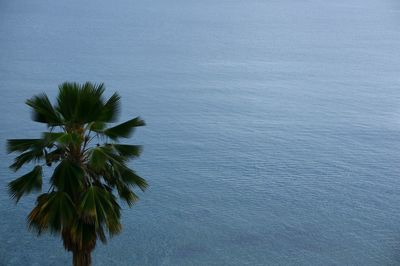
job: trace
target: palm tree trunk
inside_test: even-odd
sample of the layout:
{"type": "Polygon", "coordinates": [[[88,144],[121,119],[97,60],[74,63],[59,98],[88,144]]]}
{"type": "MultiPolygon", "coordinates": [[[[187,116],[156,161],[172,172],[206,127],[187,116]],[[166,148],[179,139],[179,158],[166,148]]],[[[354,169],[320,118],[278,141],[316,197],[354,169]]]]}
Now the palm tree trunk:
{"type": "Polygon", "coordinates": [[[91,266],[91,254],[90,252],[80,251],[74,251],[73,254],[73,266],[91,266]]]}

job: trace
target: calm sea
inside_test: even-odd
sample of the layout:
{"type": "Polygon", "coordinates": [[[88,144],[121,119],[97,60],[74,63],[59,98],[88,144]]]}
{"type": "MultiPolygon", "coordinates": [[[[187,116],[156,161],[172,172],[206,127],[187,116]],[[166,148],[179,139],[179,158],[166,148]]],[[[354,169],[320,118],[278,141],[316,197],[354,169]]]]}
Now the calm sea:
{"type": "Polygon", "coordinates": [[[0,155],[0,265],[8,266],[25,265],[71,265],[71,256],[64,251],[60,239],[50,236],[38,237],[27,230],[26,215],[33,205],[34,197],[28,197],[16,205],[9,199],[5,184],[17,176],[7,168],[13,158],[5,153],[6,138],[35,137],[46,128],[32,122],[24,100],[42,91],[54,98],[59,83],[67,80],[105,82],[109,94],[117,90],[123,98],[121,121],[140,114],[149,125],[138,130],[132,142],[144,145],[144,155],[131,165],[150,182],[150,187],[133,209],[123,208],[123,234],[112,239],[106,246],[99,244],[94,254],[94,266],[195,265],[400,265],[400,3],[396,0],[169,0],[64,1],[44,0],[0,0],[0,136],[2,148],[0,155]]]}

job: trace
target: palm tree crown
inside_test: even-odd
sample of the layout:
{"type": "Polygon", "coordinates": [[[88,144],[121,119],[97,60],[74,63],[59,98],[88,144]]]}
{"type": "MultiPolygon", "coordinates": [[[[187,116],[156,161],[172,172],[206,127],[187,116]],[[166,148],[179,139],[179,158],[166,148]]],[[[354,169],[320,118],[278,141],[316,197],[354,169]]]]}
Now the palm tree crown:
{"type": "Polygon", "coordinates": [[[134,186],[144,190],[147,186],[147,182],[126,165],[129,160],[139,156],[142,146],[118,143],[121,138],[128,138],[136,127],[145,125],[144,121],[137,117],[118,125],[109,127],[109,123],[115,122],[119,113],[120,105],[120,97],[116,92],[105,101],[103,94],[105,89],[103,84],[96,85],[88,82],[84,84],[70,83],[66,82],[60,85],[56,102],[53,106],[45,94],[37,95],[25,102],[32,110],[32,117],[34,121],[47,124],[48,131],[42,134],[41,138],[33,139],[10,139],[7,143],[8,152],[19,152],[10,168],[17,172],[24,164],[35,163],[33,170],[9,183],[9,190],[12,197],[18,202],[22,196],[34,191],[41,191],[43,181],[43,167],[47,165],[53,170],[49,180],[49,190],[37,197],[36,205],[28,216],[29,227],[40,233],[47,231],[61,236],[65,249],[73,252],[73,265],[91,265],[91,251],[95,248],[97,239],[105,243],[107,232],[110,237],[121,232],[120,213],[121,209],[117,196],[130,206],[139,198],[133,191],[134,186]]]}

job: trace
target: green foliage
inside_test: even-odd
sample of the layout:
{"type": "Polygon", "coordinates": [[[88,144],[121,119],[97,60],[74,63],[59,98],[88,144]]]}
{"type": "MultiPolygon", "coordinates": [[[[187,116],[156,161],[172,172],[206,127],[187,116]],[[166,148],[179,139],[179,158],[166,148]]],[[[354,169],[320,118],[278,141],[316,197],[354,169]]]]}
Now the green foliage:
{"type": "Polygon", "coordinates": [[[109,128],[103,131],[103,134],[110,138],[114,140],[116,140],[119,138],[128,138],[133,132],[135,127],[144,126],[145,124],[143,120],[142,120],[138,117],[135,118],[120,124],[111,128],[109,128]]]}
{"type": "Polygon", "coordinates": [[[103,223],[107,224],[107,228],[111,234],[116,234],[120,232],[121,226],[119,221],[120,219],[120,207],[117,202],[115,196],[107,190],[103,188],[95,186],[90,186],[85,192],[82,196],[81,203],[79,207],[81,216],[83,220],[90,224],[94,224],[97,230],[103,223]]]}
{"type": "Polygon", "coordinates": [[[85,174],[83,169],[76,163],[72,161],[68,158],[62,160],[55,169],[51,178],[51,182],[52,186],[56,188],[59,191],[63,191],[67,193],[72,197],[76,195],[80,191],[85,189],[85,186],[88,181],[85,180],[85,174]]]}
{"type": "Polygon", "coordinates": [[[117,144],[113,144],[112,147],[117,151],[120,156],[127,158],[137,157],[141,154],[142,148],[143,147],[139,145],[135,145],[117,144]]]}
{"type": "Polygon", "coordinates": [[[76,216],[76,209],[74,204],[70,196],[66,192],[60,191],[54,191],[50,193],[44,193],[38,197],[36,205],[29,215],[28,218],[30,228],[37,230],[39,234],[45,230],[49,229],[51,232],[56,233],[63,229],[62,228],[70,226],[73,222],[76,216]]]}
{"type": "Polygon", "coordinates": [[[28,163],[32,161],[37,162],[41,160],[39,159],[42,159],[44,155],[43,149],[32,149],[21,154],[15,158],[14,163],[9,167],[15,171],[19,170],[23,165],[28,163]]]}
{"type": "Polygon", "coordinates": [[[67,250],[75,252],[81,251],[90,252],[95,246],[97,239],[105,243],[107,239],[105,232],[112,236],[121,232],[121,208],[118,202],[118,197],[130,206],[139,199],[133,190],[136,186],[143,191],[147,186],[147,182],[128,167],[129,161],[139,156],[142,150],[142,146],[119,143],[120,139],[130,137],[136,127],[145,125],[144,121],[137,117],[117,125],[108,125],[117,119],[120,108],[120,96],[116,93],[106,100],[103,96],[105,89],[103,84],[93,84],[88,82],[84,84],[66,82],[60,85],[56,103],[52,105],[46,94],[40,94],[26,101],[27,105],[31,107],[33,121],[47,124],[49,131],[41,134],[41,139],[10,139],[7,143],[7,151],[19,153],[10,167],[16,171],[25,165],[35,163],[33,170],[9,183],[10,196],[18,202],[22,196],[42,189],[43,176],[42,165],[52,166],[53,172],[48,179],[49,183],[49,191],[38,196],[35,206],[28,216],[29,227],[40,234],[46,231],[60,235],[67,250]]]}
{"type": "Polygon", "coordinates": [[[105,104],[100,115],[98,120],[100,121],[109,122],[114,122],[117,118],[119,114],[120,108],[119,101],[120,103],[120,96],[116,93],[114,93],[108,100],[105,104]]]}
{"type": "Polygon", "coordinates": [[[31,191],[36,190],[41,190],[42,186],[42,167],[40,166],[35,166],[32,171],[20,177],[9,183],[9,191],[11,195],[11,197],[17,201],[18,202],[21,197],[25,194],[29,194],[31,191]]]}
{"type": "Polygon", "coordinates": [[[55,111],[48,98],[46,94],[42,94],[38,95],[33,97],[33,98],[26,101],[26,104],[32,108],[32,118],[34,121],[48,124],[50,126],[54,126],[61,125],[62,123],[61,119],[58,113],[55,111]]]}
{"type": "Polygon", "coordinates": [[[41,149],[43,145],[43,140],[41,139],[9,139],[7,143],[7,149],[8,153],[19,151],[17,152],[24,152],[30,149],[37,149],[37,148],[41,149]]]}

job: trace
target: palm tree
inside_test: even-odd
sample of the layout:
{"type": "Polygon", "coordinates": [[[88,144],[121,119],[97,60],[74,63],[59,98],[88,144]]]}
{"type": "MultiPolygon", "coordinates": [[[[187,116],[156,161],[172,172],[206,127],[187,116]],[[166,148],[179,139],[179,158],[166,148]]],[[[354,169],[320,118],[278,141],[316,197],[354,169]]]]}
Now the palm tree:
{"type": "Polygon", "coordinates": [[[91,266],[91,254],[98,240],[105,243],[107,238],[120,233],[121,229],[119,198],[131,206],[139,198],[133,191],[134,186],[144,190],[147,186],[147,182],[126,165],[129,160],[139,156],[142,146],[118,143],[121,138],[128,138],[136,127],[145,125],[144,121],[138,117],[109,128],[108,124],[116,120],[120,107],[120,97],[116,92],[105,101],[103,94],[105,89],[103,84],[98,85],[90,83],[80,84],[67,82],[60,85],[56,103],[53,105],[45,94],[36,95],[25,103],[32,108],[32,120],[47,124],[48,131],[42,134],[41,138],[33,139],[10,139],[7,143],[8,152],[19,152],[10,168],[17,172],[24,164],[35,163],[33,170],[9,183],[9,191],[12,198],[18,202],[22,196],[34,191],[42,191],[43,167],[48,166],[52,171],[46,192],[38,196],[35,206],[28,216],[29,227],[40,234],[47,231],[62,238],[65,249],[73,253],[73,266],[91,266]]]}

